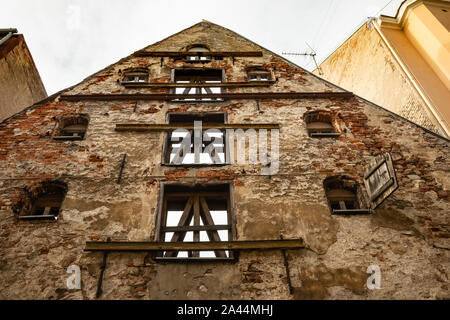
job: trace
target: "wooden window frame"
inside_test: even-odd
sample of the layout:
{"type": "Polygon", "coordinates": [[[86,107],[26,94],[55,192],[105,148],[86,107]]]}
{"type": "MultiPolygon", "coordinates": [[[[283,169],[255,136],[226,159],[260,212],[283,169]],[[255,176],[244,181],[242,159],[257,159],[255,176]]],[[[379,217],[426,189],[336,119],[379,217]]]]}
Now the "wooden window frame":
{"type": "Polygon", "coordinates": [[[340,214],[344,215],[359,214],[367,214],[372,212],[367,205],[361,187],[358,182],[345,176],[332,176],[324,180],[324,187],[326,199],[331,212],[331,214],[340,214]],[[333,203],[338,202],[340,209],[333,208],[333,203]],[[346,202],[353,202],[353,208],[347,208],[348,206],[346,202]],[[339,193],[339,189],[343,191],[341,196],[334,194],[329,194],[334,191],[334,193],[339,193]],[[331,184],[338,185],[334,187],[330,187],[331,184]],[[353,186],[349,186],[350,183],[353,186]]]}
{"type": "MultiPolygon", "coordinates": [[[[161,165],[165,166],[186,167],[204,167],[223,166],[231,164],[226,160],[230,158],[227,154],[228,151],[226,145],[227,141],[226,130],[222,130],[218,129],[223,132],[223,143],[224,163],[194,163],[178,164],[170,163],[170,156],[172,148],[170,138],[173,131],[168,131],[164,132],[163,143],[163,148],[161,156],[161,165]]],[[[171,117],[176,116],[183,116],[201,119],[210,116],[223,116],[223,123],[216,122],[219,124],[226,124],[228,120],[227,119],[227,112],[209,112],[205,113],[187,112],[168,112],[166,115],[166,123],[171,125],[171,117]]],[[[193,131],[194,130],[190,130],[192,139],[194,138],[193,131]]],[[[212,123],[207,121],[201,120],[205,123],[212,123]]],[[[202,128],[202,135],[204,130],[202,128]]],[[[191,125],[194,123],[188,123],[191,125]]]]}
{"type": "MultiPolygon", "coordinates": [[[[228,230],[228,238],[227,242],[236,240],[236,220],[234,214],[234,198],[233,196],[234,186],[233,182],[217,183],[207,183],[200,185],[185,185],[177,183],[161,182],[160,187],[158,206],[155,224],[155,241],[160,242],[164,241],[166,232],[174,232],[173,236],[170,242],[183,242],[186,233],[192,231],[194,242],[200,242],[200,231],[205,231],[210,241],[219,241],[218,230],[228,230]],[[180,198],[187,199],[183,212],[177,227],[167,227],[168,198],[180,198]],[[214,199],[225,199],[227,215],[227,225],[214,225],[209,209],[207,198],[214,199]],[[208,189],[224,189],[221,191],[208,191],[208,189]],[[174,192],[177,187],[185,191],[174,192]],[[189,226],[191,219],[194,223],[194,226],[189,226]],[[205,223],[202,227],[200,224],[200,219],[205,223]]],[[[188,252],[188,257],[177,257],[178,251],[170,252],[165,252],[161,251],[156,254],[155,260],[167,262],[189,262],[234,261],[237,257],[236,253],[232,251],[228,251],[227,257],[224,250],[215,250],[216,257],[200,257],[199,251],[194,251],[188,252]]]]}
{"type": "MultiPolygon", "coordinates": [[[[210,88],[219,88],[220,94],[224,92],[224,88],[220,84],[226,82],[225,69],[221,68],[210,68],[206,69],[202,68],[176,68],[171,70],[171,83],[180,83],[176,81],[190,81],[189,84],[195,83],[199,85],[197,86],[180,87],[185,90],[179,95],[188,95],[191,90],[195,90],[196,94],[200,94],[204,95],[204,98],[191,98],[182,98],[184,99],[177,98],[170,101],[176,102],[187,102],[185,103],[194,102],[192,103],[201,102],[220,102],[224,100],[223,98],[209,98],[208,95],[213,93],[210,88]],[[209,71],[218,71],[221,73],[220,80],[219,86],[215,87],[211,86],[201,86],[202,83],[207,83],[203,81],[219,81],[217,80],[209,80],[201,79],[202,77],[201,72],[206,73],[209,71]],[[190,80],[177,80],[177,72],[191,72],[193,73],[198,72],[198,75],[192,75],[190,80]],[[203,89],[208,93],[205,94],[201,93],[203,89]]],[[[174,87],[169,90],[170,94],[177,94],[176,91],[178,88],[174,87]]],[[[207,77],[207,75],[203,75],[203,77],[207,77]]]]}

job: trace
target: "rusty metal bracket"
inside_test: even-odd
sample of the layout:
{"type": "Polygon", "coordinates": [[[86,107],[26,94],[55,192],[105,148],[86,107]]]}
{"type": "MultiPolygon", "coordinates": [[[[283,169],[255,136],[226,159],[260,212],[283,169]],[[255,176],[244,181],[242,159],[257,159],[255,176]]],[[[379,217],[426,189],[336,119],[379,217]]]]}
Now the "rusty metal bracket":
{"type": "MultiPolygon", "coordinates": [[[[98,298],[101,296],[102,292],[102,284],[103,282],[104,272],[106,268],[107,259],[108,251],[105,251],[104,250],[102,263],[100,269],[100,273],[98,281],[96,294],[96,298],[98,298]]],[[[107,242],[109,242],[111,238],[107,238],[107,242]]]]}
{"type": "MultiPolygon", "coordinates": [[[[293,294],[294,290],[291,280],[290,273],[289,265],[285,249],[281,249],[284,261],[284,265],[285,267],[288,284],[289,292],[291,294],[293,294]]],[[[283,240],[283,236],[281,235],[280,234],[280,239],[283,240]]]]}
{"type": "Polygon", "coordinates": [[[123,154],[123,156],[120,169],[119,174],[117,181],[117,184],[120,184],[122,174],[125,163],[125,162],[127,155],[128,154],[123,154]]]}

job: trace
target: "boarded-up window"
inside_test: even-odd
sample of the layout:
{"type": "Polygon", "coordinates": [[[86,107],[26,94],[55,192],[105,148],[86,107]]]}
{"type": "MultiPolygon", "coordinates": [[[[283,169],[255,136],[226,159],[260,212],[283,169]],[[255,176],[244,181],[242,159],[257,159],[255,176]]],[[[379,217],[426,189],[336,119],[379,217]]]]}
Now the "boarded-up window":
{"type": "Polygon", "coordinates": [[[304,114],[304,118],[308,134],[311,137],[335,137],[339,136],[339,133],[336,133],[334,128],[332,124],[332,118],[330,113],[325,111],[312,111],[304,114]]]}
{"type": "MultiPolygon", "coordinates": [[[[233,240],[231,200],[230,202],[230,185],[225,184],[223,185],[211,185],[191,187],[176,185],[163,185],[163,194],[160,205],[160,214],[157,221],[156,241],[171,242],[183,242],[228,241],[233,240]]],[[[233,253],[227,250],[217,250],[215,251],[165,251],[159,253],[158,259],[176,260],[227,259],[233,258],[233,253]]]]}
{"type": "Polygon", "coordinates": [[[225,113],[209,113],[205,114],[187,113],[169,113],[168,118],[169,124],[177,125],[177,129],[167,133],[165,146],[164,163],[175,165],[202,165],[225,164],[225,134],[224,130],[214,129],[202,129],[197,133],[192,127],[197,123],[212,125],[216,124],[222,126],[225,122],[225,113]]]}

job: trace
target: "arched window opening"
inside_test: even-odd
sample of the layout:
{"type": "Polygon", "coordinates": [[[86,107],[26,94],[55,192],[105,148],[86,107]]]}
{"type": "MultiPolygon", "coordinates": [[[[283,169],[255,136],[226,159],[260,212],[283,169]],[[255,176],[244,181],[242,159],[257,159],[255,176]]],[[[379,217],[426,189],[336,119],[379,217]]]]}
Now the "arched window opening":
{"type": "Polygon", "coordinates": [[[125,72],[122,81],[122,83],[144,83],[148,82],[149,75],[148,71],[144,70],[136,69],[137,70],[132,70],[125,72]]]}
{"type": "Polygon", "coordinates": [[[25,203],[19,215],[19,219],[32,220],[36,219],[43,220],[41,219],[56,220],[67,192],[67,186],[64,182],[56,181],[46,181],[28,190],[29,198],[25,203]]]}
{"type": "Polygon", "coordinates": [[[58,134],[53,139],[60,140],[84,140],[89,121],[89,117],[86,115],[75,115],[77,116],[72,116],[61,118],[60,122],[58,134]]]}
{"type": "Polygon", "coordinates": [[[340,134],[336,132],[332,124],[332,118],[330,113],[325,111],[312,111],[305,114],[304,117],[308,134],[311,137],[336,137],[340,135],[340,134]]]}
{"type": "Polygon", "coordinates": [[[205,53],[206,54],[210,51],[208,47],[204,45],[200,44],[196,44],[189,47],[188,52],[190,52],[195,53],[195,54],[187,56],[186,59],[187,62],[207,62],[211,61],[211,57],[206,55],[205,57],[205,53]]]}
{"type": "Polygon", "coordinates": [[[259,67],[254,67],[247,70],[247,77],[248,81],[268,81],[272,80],[272,76],[270,71],[263,69],[265,68],[259,67]]]}

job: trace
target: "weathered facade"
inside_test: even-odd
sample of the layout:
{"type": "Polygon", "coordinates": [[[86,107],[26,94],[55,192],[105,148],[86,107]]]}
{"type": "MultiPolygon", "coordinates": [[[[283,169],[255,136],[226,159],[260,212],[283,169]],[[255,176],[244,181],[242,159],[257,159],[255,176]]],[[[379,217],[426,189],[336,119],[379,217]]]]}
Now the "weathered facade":
{"type": "MultiPolygon", "coordinates": [[[[449,250],[449,141],[336,87],[231,31],[207,21],[203,21],[105,68],[78,84],[34,105],[0,124],[0,271],[0,299],[141,299],[448,299],[450,267],[449,250]],[[262,170],[277,159],[271,152],[270,164],[259,164],[171,165],[164,158],[169,127],[190,113],[202,119],[205,127],[210,122],[245,128],[279,128],[279,169],[266,174],[262,170]],[[220,207],[223,203],[205,198],[225,195],[228,214],[226,243],[241,245],[233,257],[217,255],[198,263],[195,250],[184,259],[160,259],[154,251],[130,251],[164,241],[160,230],[173,230],[160,214],[181,203],[172,199],[193,193],[193,185],[198,188],[187,203],[174,211],[193,212],[194,225],[182,224],[183,230],[192,232],[194,241],[204,226],[198,225],[199,213],[206,226],[208,207],[220,207]],[[371,210],[364,182],[365,171],[373,157],[385,153],[391,155],[399,188],[375,209],[371,210]],[[367,289],[367,267],[377,264],[381,271],[381,289],[367,289]],[[67,268],[74,265],[81,267],[81,289],[67,287],[67,268]],[[351,195],[338,203],[356,214],[339,214],[332,202],[341,195],[331,193],[337,185],[351,195]],[[84,251],[109,242],[117,250],[118,242],[129,246],[127,251],[110,251],[105,259],[103,251],[84,251]],[[267,249],[281,238],[305,244],[288,250],[267,249]],[[241,250],[243,241],[253,241],[265,249],[241,250]],[[192,76],[195,72],[196,81],[177,80],[192,76]],[[218,76],[214,70],[222,70],[222,80],[214,80],[218,76]],[[58,220],[40,219],[57,214],[58,220]],[[206,76],[211,82],[195,82],[206,76]]],[[[209,224],[208,238],[217,240],[214,226],[209,224]]],[[[173,231],[182,241],[182,232],[173,231]]]]}
{"type": "MultiPolygon", "coordinates": [[[[407,0],[402,2],[395,17],[381,15],[378,19],[370,20],[355,32],[320,64],[320,72],[325,79],[380,105],[426,128],[450,138],[450,109],[448,103],[450,99],[450,0],[407,0]]],[[[319,70],[315,70],[314,74],[319,74],[319,70]]]]}
{"type": "Polygon", "coordinates": [[[17,34],[17,29],[0,29],[0,121],[45,98],[47,94],[30,52],[22,34],[17,34]]]}

